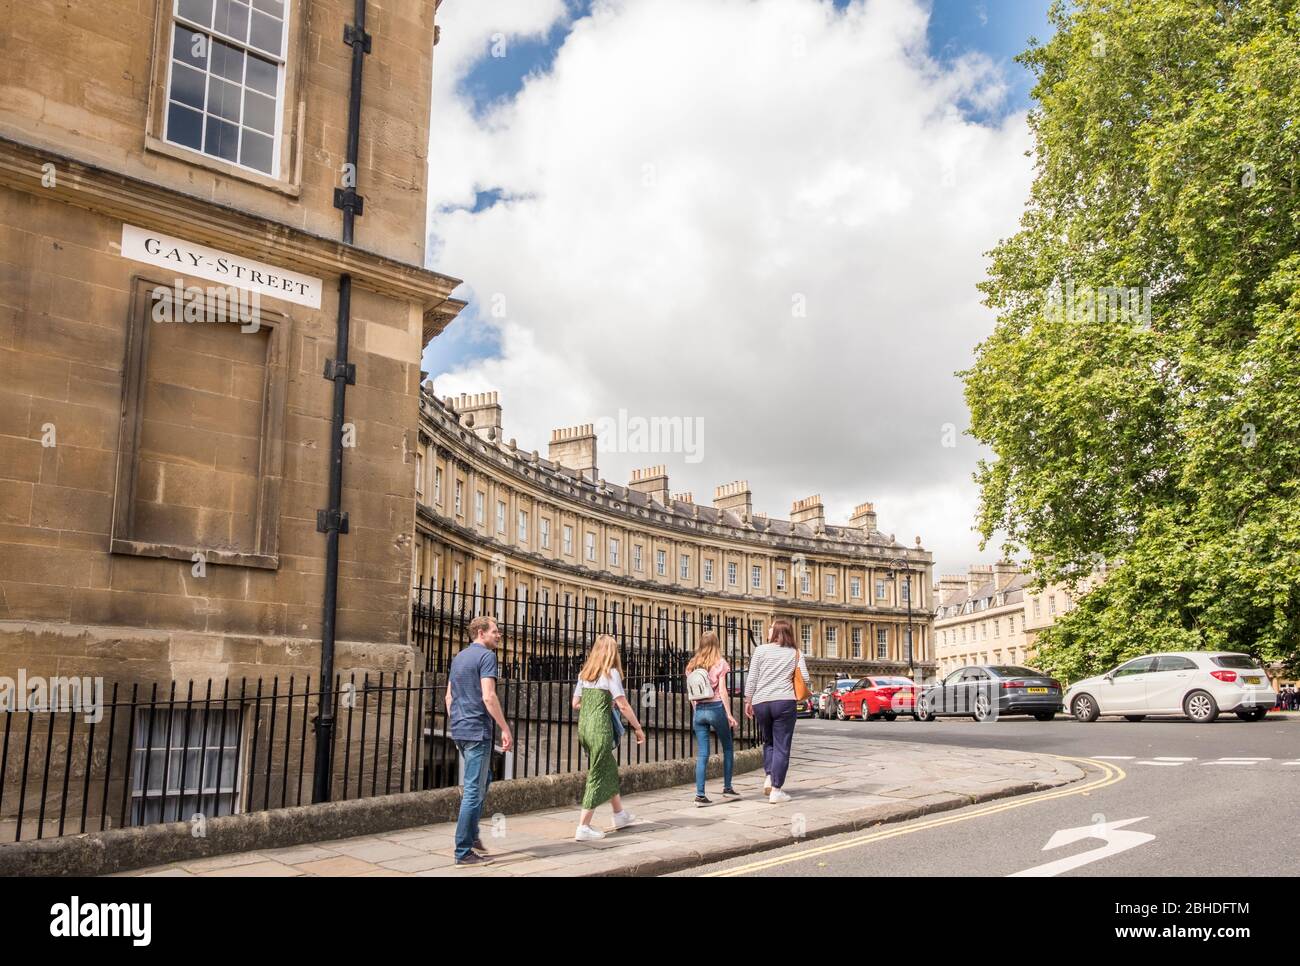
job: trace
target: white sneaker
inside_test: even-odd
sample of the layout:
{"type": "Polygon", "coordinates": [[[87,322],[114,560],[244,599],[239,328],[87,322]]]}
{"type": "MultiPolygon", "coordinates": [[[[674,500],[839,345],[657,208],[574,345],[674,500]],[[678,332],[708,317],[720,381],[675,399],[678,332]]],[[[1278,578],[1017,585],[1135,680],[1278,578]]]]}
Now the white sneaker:
{"type": "Polygon", "coordinates": [[[579,842],[599,840],[605,838],[605,833],[588,825],[581,825],[576,828],[575,841],[579,842]]]}
{"type": "Polygon", "coordinates": [[[787,802],[791,800],[791,796],[781,789],[774,789],[770,791],[769,802],[773,804],[787,802]]]}
{"type": "Polygon", "coordinates": [[[764,779],[763,794],[768,797],[773,790],[772,780],[770,775],[765,774],[764,779]]]}
{"type": "Polygon", "coordinates": [[[634,815],[625,809],[623,812],[615,812],[613,816],[614,824],[615,829],[621,829],[626,827],[633,823],[635,819],[634,815]]]}

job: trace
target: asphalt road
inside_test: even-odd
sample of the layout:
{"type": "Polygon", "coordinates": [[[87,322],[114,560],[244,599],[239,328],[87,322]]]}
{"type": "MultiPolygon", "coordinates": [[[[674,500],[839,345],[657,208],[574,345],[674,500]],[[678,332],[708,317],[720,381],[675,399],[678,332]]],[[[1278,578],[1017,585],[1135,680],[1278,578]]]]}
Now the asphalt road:
{"type": "MultiPolygon", "coordinates": [[[[1086,725],[1064,717],[1048,723],[1014,717],[980,724],[962,718],[920,723],[908,718],[885,722],[799,720],[796,733],[822,729],[869,739],[1020,750],[1068,757],[1087,769],[1088,779],[1061,789],[928,816],[918,820],[793,844],[789,847],[690,870],[679,875],[866,876],[870,877],[1056,875],[1101,876],[1264,876],[1296,874],[1294,858],[1300,851],[1300,718],[1272,715],[1260,722],[1243,722],[1230,715],[1206,726],[1175,719],[1151,719],[1138,723],[1105,719],[1086,725]]],[[[797,801],[774,807],[797,809],[797,801]]]]}

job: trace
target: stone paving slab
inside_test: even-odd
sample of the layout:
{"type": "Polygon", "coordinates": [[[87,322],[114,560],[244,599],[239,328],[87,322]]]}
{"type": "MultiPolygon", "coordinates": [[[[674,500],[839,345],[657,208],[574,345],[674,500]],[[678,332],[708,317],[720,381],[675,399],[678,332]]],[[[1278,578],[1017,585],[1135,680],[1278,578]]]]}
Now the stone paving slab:
{"type": "Polygon", "coordinates": [[[563,808],[506,816],[483,816],[482,833],[493,864],[458,868],[453,859],[454,823],[445,823],[265,851],[219,856],[122,873],[131,876],[472,876],[476,877],[631,875],[660,874],[789,844],[794,836],[812,838],[898,821],[1008,795],[1024,794],[1079,781],[1085,773],[1073,764],[1051,756],[797,733],[787,789],[793,800],[774,806],[761,796],[762,772],[736,776],[740,801],[722,800],[718,781],[712,782],[713,806],[694,807],[692,785],[625,796],[625,803],[638,819],[632,826],[614,833],[609,805],[598,808],[594,824],[610,832],[603,841],[574,843],[577,809],[563,808]]]}

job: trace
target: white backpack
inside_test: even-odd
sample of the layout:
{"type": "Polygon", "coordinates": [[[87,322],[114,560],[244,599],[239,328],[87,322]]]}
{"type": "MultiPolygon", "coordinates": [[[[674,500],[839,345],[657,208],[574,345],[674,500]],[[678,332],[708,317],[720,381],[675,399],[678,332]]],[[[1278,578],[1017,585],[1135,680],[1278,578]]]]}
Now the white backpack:
{"type": "Polygon", "coordinates": [[[708,672],[703,668],[697,668],[689,673],[686,678],[687,695],[690,700],[707,700],[715,697],[714,689],[710,683],[708,672]]]}

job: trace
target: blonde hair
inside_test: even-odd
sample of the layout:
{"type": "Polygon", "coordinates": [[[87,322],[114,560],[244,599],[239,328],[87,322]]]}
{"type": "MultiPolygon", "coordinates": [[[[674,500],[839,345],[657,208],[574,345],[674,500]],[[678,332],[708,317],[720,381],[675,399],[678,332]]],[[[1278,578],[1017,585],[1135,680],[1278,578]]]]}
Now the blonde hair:
{"type": "Polygon", "coordinates": [[[592,682],[609,673],[611,669],[617,670],[620,677],[624,676],[617,642],[614,637],[604,633],[596,638],[579,675],[581,680],[592,682]]]}
{"type": "Polygon", "coordinates": [[[695,653],[686,666],[686,674],[700,668],[709,669],[723,659],[722,653],[717,634],[711,630],[701,635],[695,653]]]}

